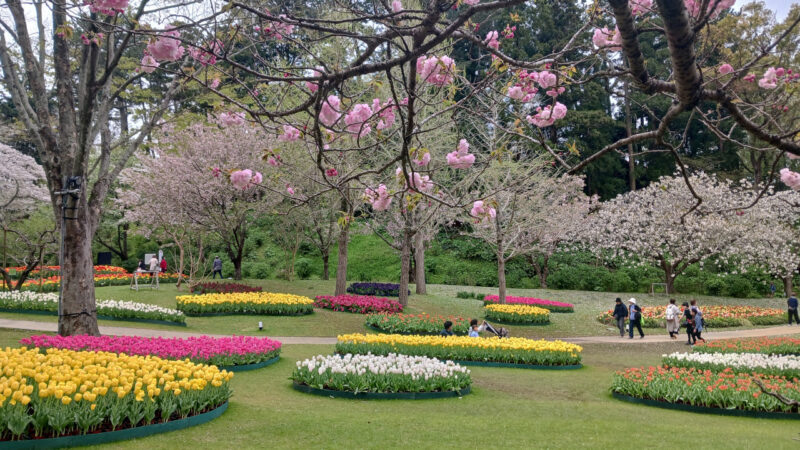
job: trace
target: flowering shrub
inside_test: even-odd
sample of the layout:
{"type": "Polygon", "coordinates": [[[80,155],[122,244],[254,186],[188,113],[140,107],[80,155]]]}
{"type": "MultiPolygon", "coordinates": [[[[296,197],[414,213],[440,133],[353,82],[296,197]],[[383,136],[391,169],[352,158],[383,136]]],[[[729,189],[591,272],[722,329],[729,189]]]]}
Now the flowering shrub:
{"type": "Polygon", "coordinates": [[[469,322],[466,318],[460,317],[423,314],[371,314],[366,317],[366,325],[388,333],[415,334],[439,334],[443,329],[444,322],[448,320],[453,323],[452,331],[457,334],[467,335],[469,328],[469,322]]]}
{"type": "MultiPolygon", "coordinates": [[[[785,312],[779,309],[748,306],[713,305],[700,307],[705,325],[712,328],[721,327],[730,327],[750,325],[762,325],[781,324],[785,322],[785,312]]],[[[658,306],[643,306],[642,326],[646,328],[654,328],[665,327],[665,315],[666,305],[658,306]]],[[[613,310],[609,310],[598,316],[598,320],[607,324],[613,324],[613,310]]]]}
{"type": "Polygon", "coordinates": [[[711,371],[692,368],[651,367],[647,368],[632,368],[616,372],[613,379],[611,390],[616,393],[641,398],[667,402],[726,409],[735,409],[771,412],[792,412],[794,407],[784,404],[772,396],[764,395],[753,381],[752,377],[762,380],[767,388],[776,391],[790,399],[800,400],[800,384],[796,383],[796,379],[787,379],[786,377],[760,374],[736,373],[729,368],[717,373],[711,371]]]}
{"type": "Polygon", "coordinates": [[[317,296],[313,307],[362,314],[367,314],[379,312],[402,312],[403,306],[397,301],[379,297],[355,295],[325,296],[317,296]]]}
{"type": "Polygon", "coordinates": [[[714,372],[720,372],[729,367],[737,372],[755,372],[772,375],[781,375],[793,378],[800,376],[800,356],[792,355],[769,355],[761,353],[684,353],[677,352],[667,355],[663,355],[663,364],[668,367],[691,367],[702,370],[710,370],[714,372]]]}
{"type": "Polygon", "coordinates": [[[486,319],[502,322],[526,324],[545,324],[550,323],[550,311],[546,309],[528,305],[518,304],[489,304],[484,307],[485,315],[486,319]]]}
{"type": "Polygon", "coordinates": [[[174,338],[122,336],[94,336],[80,335],[74,336],[36,335],[21,340],[20,343],[34,347],[75,350],[100,351],[143,356],[152,355],[167,359],[188,359],[195,363],[225,366],[254,364],[274,358],[280,354],[281,345],[279,341],[264,338],[245,336],[236,336],[216,338],[206,336],[183,338],[174,338]]]}
{"type": "Polygon", "coordinates": [[[347,292],[352,294],[365,295],[380,296],[399,297],[399,284],[385,283],[376,283],[366,282],[364,283],[353,283],[347,287],[347,292]]]}
{"type": "Polygon", "coordinates": [[[275,315],[296,315],[313,313],[313,300],[306,297],[297,295],[260,292],[244,293],[189,295],[176,297],[177,309],[182,311],[188,315],[219,314],[252,314],[275,315]]]}
{"type": "Polygon", "coordinates": [[[230,293],[253,292],[262,292],[262,287],[253,286],[237,283],[208,282],[206,283],[198,283],[192,286],[190,290],[191,294],[197,294],[220,293],[226,294],[230,293]]]}
{"type": "Polygon", "coordinates": [[[800,355],[800,339],[785,337],[779,337],[775,338],[767,337],[762,337],[758,338],[719,340],[699,343],[692,348],[696,352],[715,353],[759,353],[789,355],[800,355]]]}
{"type": "MultiPolygon", "coordinates": [[[[520,304],[531,305],[547,309],[552,312],[562,313],[570,313],[574,312],[574,304],[535,298],[506,296],[506,304],[520,304]]],[[[488,295],[483,298],[484,305],[499,303],[499,296],[495,295],[488,295]]]]}
{"type": "Polygon", "coordinates": [[[296,383],[320,389],[355,392],[378,392],[382,393],[411,392],[444,392],[465,389],[472,384],[469,370],[451,361],[443,361],[422,356],[411,356],[391,353],[384,356],[365,354],[327,355],[320,355],[298,362],[291,378],[296,383]]]}
{"type": "Polygon", "coordinates": [[[582,347],[561,341],[534,340],[522,338],[472,338],[464,336],[428,336],[385,334],[347,334],[338,336],[336,352],[342,354],[350,353],[387,355],[393,353],[432,357],[445,360],[502,362],[511,363],[558,366],[580,364],[582,347]]]}
{"type": "MultiPolygon", "coordinates": [[[[96,300],[96,311],[98,316],[110,317],[116,319],[134,319],[157,320],[181,323],[185,323],[185,315],[181,311],[150,304],[127,301],[107,300],[96,300]]],[[[58,295],[53,293],[37,293],[28,291],[16,292],[0,291],[0,308],[36,311],[43,311],[57,313],[58,309],[58,295]]]]}
{"type": "Polygon", "coordinates": [[[104,352],[95,352],[49,349],[40,353],[39,349],[22,348],[0,350],[0,360],[6,373],[0,380],[0,429],[13,439],[47,438],[76,433],[84,434],[99,429],[116,429],[122,426],[133,427],[171,420],[201,413],[226,403],[232,393],[229,383],[234,374],[213,366],[196,364],[188,361],[173,361],[150,356],[133,356],[104,352]]]}

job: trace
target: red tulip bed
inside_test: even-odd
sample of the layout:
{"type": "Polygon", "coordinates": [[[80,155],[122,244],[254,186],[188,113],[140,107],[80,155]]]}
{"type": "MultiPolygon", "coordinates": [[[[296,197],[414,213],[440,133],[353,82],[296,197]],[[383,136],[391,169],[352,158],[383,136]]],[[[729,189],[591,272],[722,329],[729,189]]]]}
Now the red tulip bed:
{"type": "Polygon", "coordinates": [[[693,352],[714,353],[760,353],[780,355],[800,355],[800,339],[785,337],[758,337],[760,338],[732,339],[711,341],[704,343],[699,343],[693,347],[693,352]]]}
{"type": "Polygon", "coordinates": [[[198,283],[190,287],[190,292],[193,294],[197,294],[220,293],[224,294],[233,293],[239,293],[262,292],[262,287],[252,286],[239,283],[208,282],[206,283],[198,283]]]}
{"type": "MultiPolygon", "coordinates": [[[[521,304],[540,307],[556,313],[570,313],[574,312],[574,306],[573,304],[549,300],[535,298],[508,296],[506,296],[506,304],[521,304]]],[[[499,303],[499,296],[495,295],[488,295],[483,298],[484,306],[491,304],[495,304],[499,303]]]]}
{"type": "Polygon", "coordinates": [[[166,359],[179,360],[188,359],[196,363],[216,365],[226,368],[260,363],[280,356],[281,342],[267,338],[244,336],[236,336],[216,338],[205,336],[182,338],[173,338],[121,336],[89,336],[85,335],[67,336],[36,335],[20,340],[21,344],[32,347],[64,349],[78,351],[98,351],[141,356],[152,355],[166,359]]]}
{"type": "Polygon", "coordinates": [[[403,311],[403,307],[398,301],[380,297],[353,295],[327,296],[322,295],[315,298],[314,308],[329,309],[335,311],[355,313],[360,314],[385,313],[398,313],[403,311]]]}

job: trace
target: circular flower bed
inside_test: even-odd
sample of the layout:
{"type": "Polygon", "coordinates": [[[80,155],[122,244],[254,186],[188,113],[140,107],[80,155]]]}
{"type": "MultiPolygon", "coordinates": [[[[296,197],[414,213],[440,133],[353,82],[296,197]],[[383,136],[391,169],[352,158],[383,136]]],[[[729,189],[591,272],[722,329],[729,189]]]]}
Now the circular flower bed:
{"type": "MultiPolygon", "coordinates": [[[[574,312],[574,304],[535,298],[506,296],[506,304],[519,304],[535,306],[547,309],[552,312],[561,313],[570,313],[574,312]]],[[[495,304],[499,304],[499,296],[495,295],[488,295],[483,298],[484,305],[495,304]]]]}
{"type": "Polygon", "coordinates": [[[429,336],[386,334],[349,334],[337,336],[336,352],[342,354],[350,353],[387,355],[391,353],[431,357],[446,360],[453,360],[461,362],[491,362],[545,366],[574,366],[580,364],[582,347],[561,341],[534,340],[522,338],[472,338],[464,336],[429,336]]]}
{"type": "Polygon", "coordinates": [[[191,286],[190,291],[193,294],[225,293],[261,292],[263,288],[255,286],[251,286],[239,283],[215,282],[208,282],[204,283],[198,283],[191,286]]]}
{"type": "Polygon", "coordinates": [[[720,372],[692,368],[674,367],[670,368],[662,367],[632,368],[617,372],[614,376],[611,389],[613,393],[639,399],[650,400],[667,404],[688,405],[726,410],[740,410],[766,412],[797,412],[795,407],[783,403],[769,395],[763,394],[758,386],[753,382],[753,377],[761,380],[769,390],[773,390],[790,399],[800,401],[800,383],[786,377],[753,373],[736,373],[732,368],[727,368],[720,372]]]}
{"type": "Polygon", "coordinates": [[[353,283],[347,287],[346,291],[351,294],[377,296],[399,297],[399,284],[385,283],[362,282],[360,283],[353,283]]]}
{"type": "Polygon", "coordinates": [[[449,317],[437,315],[433,316],[426,314],[369,314],[366,319],[366,325],[386,333],[413,334],[421,334],[438,335],[443,329],[444,322],[450,320],[453,324],[452,331],[456,334],[467,335],[469,328],[469,321],[462,317],[447,316],[449,317]]]}
{"type": "MultiPolygon", "coordinates": [[[[109,271],[94,274],[94,286],[96,287],[125,285],[130,283],[134,274],[129,273],[125,273],[123,268],[123,272],[109,271]]],[[[27,279],[21,286],[21,290],[52,292],[58,291],[60,286],[60,276],[56,275],[44,277],[40,280],[38,277],[27,279]]],[[[178,277],[178,273],[159,273],[159,283],[173,283],[177,281],[178,277]]],[[[150,283],[151,274],[148,273],[138,274],[140,283],[150,283]]],[[[5,288],[0,283],[0,291],[5,288]]],[[[108,268],[114,266],[104,266],[108,268]]]]}
{"type": "MultiPolygon", "coordinates": [[[[185,317],[184,313],[175,309],[166,308],[155,305],[128,301],[106,300],[97,300],[96,307],[98,318],[102,319],[106,318],[120,320],[151,320],[167,322],[173,322],[177,324],[185,324],[185,317]]],[[[58,314],[58,295],[53,293],[39,293],[27,291],[0,291],[0,309],[17,312],[44,312],[58,314]]]]}
{"type": "Polygon", "coordinates": [[[224,404],[232,394],[229,384],[233,374],[213,366],[195,364],[187,361],[175,361],[152,357],[133,356],[104,352],[94,352],[48,349],[42,353],[37,349],[0,349],[0,365],[4,370],[5,377],[0,378],[0,427],[2,440],[46,438],[141,426],[156,422],[164,422],[202,413],[224,404]]]}
{"type": "Polygon", "coordinates": [[[313,299],[298,295],[258,292],[254,293],[211,294],[180,296],[176,297],[177,308],[190,316],[238,314],[257,315],[300,315],[313,313],[313,299]]]}
{"type": "Polygon", "coordinates": [[[518,304],[489,304],[484,307],[485,315],[486,319],[495,321],[506,324],[526,324],[545,325],[550,323],[550,311],[546,309],[533,306],[518,304]]]}
{"type": "Polygon", "coordinates": [[[422,356],[411,356],[391,353],[381,356],[372,354],[320,355],[297,363],[297,367],[291,377],[294,383],[320,390],[357,393],[435,393],[456,392],[468,389],[472,383],[469,370],[451,361],[443,361],[422,356]]]}
{"type": "MultiPolygon", "coordinates": [[[[783,324],[786,320],[785,311],[779,309],[748,306],[736,306],[714,305],[701,307],[705,326],[715,328],[755,325],[766,325],[783,324]]],[[[643,306],[642,326],[646,328],[665,328],[665,315],[666,305],[658,306],[643,306]]],[[[613,317],[613,310],[609,310],[598,316],[598,320],[611,326],[614,322],[613,317]]]]}
{"type": "Polygon", "coordinates": [[[756,372],[769,375],[781,375],[791,378],[800,377],[800,356],[792,355],[770,355],[762,353],[686,353],[676,352],[668,355],[663,355],[663,364],[668,367],[677,367],[694,368],[702,370],[710,370],[714,372],[720,372],[729,367],[737,372],[756,372]]]}
{"type": "Polygon", "coordinates": [[[693,347],[693,352],[720,353],[760,353],[786,355],[800,355],[800,339],[784,337],[770,338],[772,337],[759,337],[761,338],[735,339],[711,341],[703,343],[699,343],[693,347]]]}
{"type": "Polygon", "coordinates": [[[20,340],[21,344],[43,348],[54,348],[74,350],[100,351],[133,355],[152,355],[167,359],[188,359],[194,363],[211,364],[224,367],[250,365],[270,360],[279,356],[281,348],[281,342],[272,339],[247,336],[238,336],[215,338],[207,336],[183,338],[173,338],[121,336],[77,336],[37,335],[20,340]]]}
{"type": "Polygon", "coordinates": [[[380,297],[355,295],[350,295],[328,296],[322,295],[315,298],[314,307],[324,309],[330,309],[334,311],[347,312],[361,314],[365,314],[387,312],[391,313],[398,312],[402,312],[403,307],[398,301],[380,297]]]}

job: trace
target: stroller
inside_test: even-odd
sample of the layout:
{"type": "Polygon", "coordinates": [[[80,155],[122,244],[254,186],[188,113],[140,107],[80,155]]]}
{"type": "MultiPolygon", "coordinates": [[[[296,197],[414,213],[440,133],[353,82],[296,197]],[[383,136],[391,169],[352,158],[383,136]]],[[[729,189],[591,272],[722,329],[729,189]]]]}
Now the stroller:
{"type": "Polygon", "coordinates": [[[484,321],[482,325],[483,329],[495,335],[500,338],[509,338],[509,331],[503,327],[495,328],[490,324],[488,322],[484,321]]]}

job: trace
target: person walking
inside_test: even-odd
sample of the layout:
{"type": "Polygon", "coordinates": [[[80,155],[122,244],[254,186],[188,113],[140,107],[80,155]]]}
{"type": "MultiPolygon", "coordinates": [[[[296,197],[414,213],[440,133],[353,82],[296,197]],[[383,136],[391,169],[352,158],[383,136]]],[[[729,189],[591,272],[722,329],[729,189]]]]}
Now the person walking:
{"type": "Polygon", "coordinates": [[[665,316],[666,322],[666,327],[671,339],[676,340],[679,333],[680,323],[681,310],[676,306],[676,300],[672,298],[666,308],[665,316]]]}
{"type": "Polygon", "coordinates": [[[633,339],[633,330],[635,326],[637,328],[641,339],[643,339],[645,335],[644,334],[641,325],[641,319],[642,309],[637,303],[635,298],[631,298],[629,301],[629,339],[633,339]]]}
{"type": "Polygon", "coordinates": [[[212,279],[215,279],[217,274],[219,274],[221,280],[223,278],[222,275],[222,265],[223,267],[222,260],[218,257],[220,256],[215,256],[215,258],[213,261],[212,268],[213,272],[212,279]]]}
{"type": "Polygon", "coordinates": [[[165,273],[167,268],[167,264],[165,258],[162,258],[159,265],[161,274],[162,273],[165,273]]]}
{"type": "Polygon", "coordinates": [[[692,310],[687,302],[682,303],[683,310],[683,314],[685,321],[687,336],[687,341],[686,345],[693,345],[697,342],[694,336],[694,322],[692,310]]]}
{"type": "Polygon", "coordinates": [[[776,291],[776,287],[774,283],[775,282],[771,282],[770,287],[770,291],[771,295],[770,296],[774,298],[776,291]]]}
{"type": "Polygon", "coordinates": [[[702,313],[699,308],[696,304],[696,300],[693,299],[691,302],[691,306],[694,323],[694,334],[695,342],[699,340],[705,343],[705,339],[701,335],[704,328],[704,323],[702,313]]]}
{"type": "Polygon", "coordinates": [[[149,271],[153,273],[158,272],[159,262],[156,256],[154,255],[150,258],[149,265],[149,271]]]}
{"type": "Polygon", "coordinates": [[[620,338],[624,338],[625,330],[625,321],[628,315],[628,310],[622,302],[621,298],[617,297],[615,303],[616,301],[615,307],[613,313],[613,317],[619,330],[620,338]]]}
{"type": "Polygon", "coordinates": [[[798,325],[800,325],[800,317],[798,317],[798,300],[793,294],[787,299],[789,325],[792,325],[793,318],[798,325]]]}

